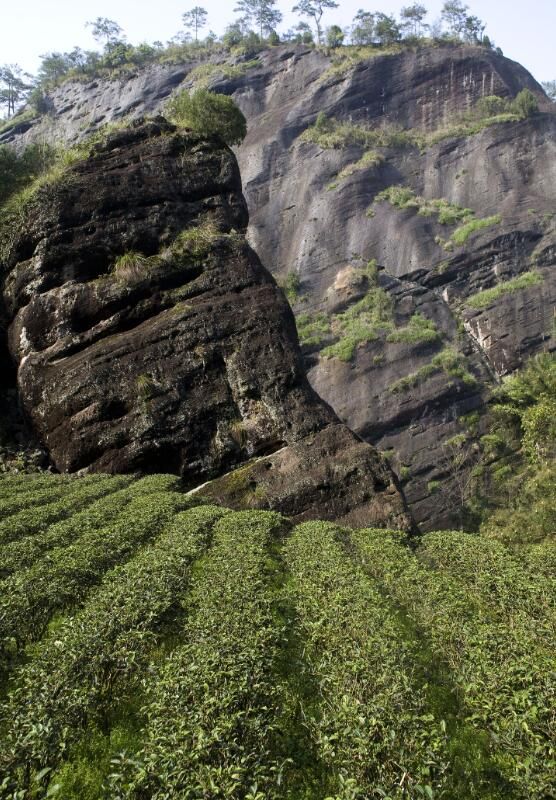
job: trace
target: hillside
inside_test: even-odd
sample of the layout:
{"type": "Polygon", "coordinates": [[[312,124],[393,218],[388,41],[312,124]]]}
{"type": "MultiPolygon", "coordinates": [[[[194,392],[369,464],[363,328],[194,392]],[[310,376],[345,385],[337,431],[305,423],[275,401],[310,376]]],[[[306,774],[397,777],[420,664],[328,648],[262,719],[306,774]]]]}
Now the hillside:
{"type": "Polygon", "coordinates": [[[50,112],[35,122],[26,122],[0,138],[19,147],[42,138],[75,141],[113,119],[158,111],[175,87],[204,85],[233,96],[248,118],[248,135],[237,154],[250,213],[249,240],[267,267],[286,287],[296,315],[310,383],[356,433],[386,452],[402,483],[412,512],[424,530],[453,523],[458,520],[458,493],[450,459],[450,443],[462,436],[470,441],[488,428],[486,413],[493,386],[537,352],[554,349],[554,180],[556,116],[541,88],[521,66],[486,48],[450,44],[382,52],[374,48],[342,48],[334,54],[301,46],[278,46],[251,56],[217,56],[210,63],[156,64],[119,79],[63,84],[49,95],[50,112]],[[505,105],[525,88],[536,94],[540,112],[524,118],[505,105]]]}
{"type": "Polygon", "coordinates": [[[81,478],[32,475],[0,477],[0,539],[3,550],[0,601],[0,653],[2,709],[0,720],[0,797],[14,799],[53,797],[84,800],[107,798],[300,798],[358,800],[371,797],[498,798],[546,799],[556,794],[553,691],[556,620],[554,602],[554,540],[511,549],[493,540],[453,532],[426,534],[412,550],[401,533],[379,530],[347,530],[330,523],[310,522],[297,526],[274,512],[235,512],[209,505],[195,505],[195,498],[179,491],[174,476],[92,476],[81,478]]]}
{"type": "MultiPolygon", "coordinates": [[[[117,22],[99,17],[91,27],[104,52],[49,53],[29,106],[0,128],[0,800],[556,800],[556,215],[556,108],[530,74],[495,48],[478,17],[466,17],[468,45],[456,40],[456,26],[422,39],[424,6],[401,10],[406,23],[388,46],[379,30],[389,17],[365,12],[368,46],[314,46],[308,31],[267,39],[231,26],[221,40],[188,41],[130,45],[117,22]]],[[[206,22],[199,6],[182,16],[186,26],[206,22]]]]}

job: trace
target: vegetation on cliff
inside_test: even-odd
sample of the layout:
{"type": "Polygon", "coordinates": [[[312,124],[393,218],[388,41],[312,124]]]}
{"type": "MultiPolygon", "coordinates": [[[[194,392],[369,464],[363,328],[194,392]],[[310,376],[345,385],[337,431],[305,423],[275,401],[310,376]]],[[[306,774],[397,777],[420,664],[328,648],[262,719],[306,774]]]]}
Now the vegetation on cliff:
{"type": "Polygon", "coordinates": [[[546,353],[531,359],[523,370],[506,378],[496,392],[490,405],[487,430],[480,440],[482,457],[476,471],[475,492],[470,499],[470,507],[482,519],[481,530],[484,534],[508,542],[536,543],[551,536],[556,528],[556,359],[554,354],[546,353]]]}
{"type": "MultiPolygon", "coordinates": [[[[451,122],[429,132],[418,129],[402,129],[390,124],[372,126],[329,118],[321,111],[313,124],[307,127],[299,137],[300,141],[313,143],[324,149],[344,149],[354,145],[362,147],[364,151],[360,159],[347,167],[337,176],[340,180],[364,169],[379,166],[388,155],[370,148],[396,149],[414,147],[422,151],[447,138],[455,138],[473,135],[490,126],[523,120],[538,112],[538,102],[530,90],[524,89],[511,101],[493,95],[481,98],[473,108],[455,116],[451,122]]],[[[440,220],[443,224],[457,220],[442,215],[449,210],[441,205],[442,200],[425,201],[421,198],[401,192],[404,187],[390,187],[379,199],[387,199],[399,208],[416,207],[423,216],[438,212],[440,220]]],[[[464,215],[468,209],[458,209],[464,215]]],[[[330,188],[336,188],[334,182],[330,188]]]]}
{"type": "Polygon", "coordinates": [[[185,89],[171,98],[166,109],[168,117],[173,123],[204,136],[218,135],[229,145],[240,145],[247,133],[247,122],[241,111],[230,97],[213,93],[205,89],[198,89],[191,94],[185,89]]]}

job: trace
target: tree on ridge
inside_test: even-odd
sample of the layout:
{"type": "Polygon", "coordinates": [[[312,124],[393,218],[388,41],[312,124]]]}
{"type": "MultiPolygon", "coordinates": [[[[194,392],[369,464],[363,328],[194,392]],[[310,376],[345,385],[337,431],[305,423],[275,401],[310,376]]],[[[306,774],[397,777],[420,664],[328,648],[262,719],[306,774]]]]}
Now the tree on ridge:
{"type": "Polygon", "coordinates": [[[282,20],[282,13],[275,8],[276,0],[238,0],[237,4],[234,11],[242,14],[242,20],[248,23],[253,21],[258,28],[260,38],[263,39],[265,31],[270,34],[282,20]]]}
{"type": "Polygon", "coordinates": [[[182,16],[183,23],[185,28],[194,31],[194,39],[197,44],[198,40],[198,31],[206,25],[207,17],[207,11],[202,7],[196,6],[190,10],[185,12],[182,16]]]}
{"type": "Polygon", "coordinates": [[[298,4],[293,7],[292,11],[302,16],[306,16],[314,20],[317,32],[317,40],[318,44],[322,44],[322,29],[321,22],[325,9],[333,9],[338,7],[338,3],[333,0],[300,0],[298,4]]]}

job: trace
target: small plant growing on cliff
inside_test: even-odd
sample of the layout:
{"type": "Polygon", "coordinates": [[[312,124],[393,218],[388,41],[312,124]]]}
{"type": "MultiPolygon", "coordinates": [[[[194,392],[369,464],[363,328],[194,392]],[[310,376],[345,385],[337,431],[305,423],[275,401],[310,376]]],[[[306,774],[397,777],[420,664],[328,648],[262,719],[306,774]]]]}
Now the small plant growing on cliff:
{"type": "Polygon", "coordinates": [[[113,268],[113,274],[118,280],[131,281],[141,280],[147,274],[150,263],[150,259],[138,252],[134,251],[129,251],[118,257],[114,263],[113,268]]]}
{"type": "Polygon", "coordinates": [[[136,380],[136,387],[138,395],[142,401],[147,401],[154,395],[156,387],[156,383],[150,374],[140,374],[136,380]]]}
{"type": "Polygon", "coordinates": [[[296,318],[296,323],[300,345],[310,347],[316,347],[322,343],[330,333],[330,322],[326,315],[322,312],[312,314],[307,312],[298,315],[296,318]]]}
{"type": "Polygon", "coordinates": [[[465,223],[455,230],[451,238],[454,243],[458,246],[463,246],[466,242],[470,235],[479,230],[490,227],[501,223],[501,216],[498,214],[482,219],[473,219],[465,223]]]}
{"type": "Polygon", "coordinates": [[[248,439],[247,431],[244,423],[242,419],[237,419],[232,421],[229,428],[229,433],[230,437],[239,448],[243,448],[246,446],[248,439]]]}
{"type": "Polygon", "coordinates": [[[218,135],[229,145],[239,145],[245,137],[247,130],[247,124],[244,115],[231,98],[223,95],[216,94],[205,89],[199,89],[191,94],[187,90],[183,90],[174,96],[166,106],[166,111],[170,120],[177,125],[203,135],[210,136],[218,135]]]}
{"type": "Polygon", "coordinates": [[[403,148],[416,145],[420,139],[413,132],[399,129],[392,125],[385,125],[373,128],[363,125],[328,117],[321,111],[317,117],[314,124],[306,128],[300,136],[300,141],[313,143],[324,149],[343,149],[353,145],[359,145],[366,148],[381,147],[403,148]]]}
{"type": "Polygon", "coordinates": [[[338,173],[334,181],[327,186],[327,189],[331,190],[337,187],[338,183],[358,172],[380,166],[385,160],[384,155],[374,150],[367,150],[358,161],[349,164],[338,173]]]}
{"type": "Polygon", "coordinates": [[[188,80],[191,81],[196,89],[207,89],[212,81],[218,78],[235,79],[240,78],[246,74],[247,70],[255,68],[261,64],[257,58],[237,64],[218,63],[220,64],[204,63],[199,65],[193,69],[188,74],[188,80]]]}
{"type": "Polygon", "coordinates": [[[222,235],[212,221],[207,221],[199,225],[186,229],[180,233],[174,241],[171,247],[171,251],[173,255],[184,255],[188,256],[195,261],[202,262],[207,258],[215,244],[216,239],[222,235]]]}

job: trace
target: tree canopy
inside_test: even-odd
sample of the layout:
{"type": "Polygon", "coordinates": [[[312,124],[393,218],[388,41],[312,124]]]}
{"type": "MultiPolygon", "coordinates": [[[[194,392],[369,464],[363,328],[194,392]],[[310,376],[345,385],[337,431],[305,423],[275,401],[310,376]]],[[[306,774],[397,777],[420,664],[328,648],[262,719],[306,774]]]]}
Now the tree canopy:
{"type": "Polygon", "coordinates": [[[275,8],[276,4],[276,0],[238,0],[237,4],[234,10],[242,15],[241,21],[248,26],[252,21],[258,29],[259,35],[262,39],[265,32],[270,34],[282,20],[282,13],[275,8]]]}
{"type": "Polygon", "coordinates": [[[406,35],[419,36],[422,30],[428,28],[428,26],[424,24],[424,20],[428,13],[426,7],[420,4],[416,3],[414,5],[408,6],[402,8],[400,13],[401,23],[401,28],[406,35]]]}
{"type": "Polygon", "coordinates": [[[185,29],[194,31],[194,36],[195,42],[198,42],[198,31],[205,26],[207,21],[207,11],[202,7],[196,6],[182,15],[182,19],[185,29]]]}
{"type": "Polygon", "coordinates": [[[310,18],[314,21],[317,33],[317,42],[322,45],[322,28],[321,21],[325,10],[337,8],[339,4],[334,0],[300,0],[299,4],[293,7],[292,11],[299,14],[310,18]]]}
{"type": "MultiPolygon", "coordinates": [[[[337,0],[298,0],[292,11],[298,15],[297,23],[286,31],[277,30],[283,16],[277,7],[278,0],[235,0],[234,10],[237,16],[227,27],[220,38],[211,31],[201,39],[201,34],[207,23],[207,10],[198,4],[182,13],[183,28],[165,44],[161,42],[130,44],[118,22],[106,17],[99,17],[86,23],[99,47],[90,51],[76,47],[68,52],[53,51],[44,54],[36,77],[25,75],[16,64],[0,66],[0,106],[6,107],[8,117],[14,114],[17,106],[29,97],[36,109],[47,109],[48,103],[35,103],[34,98],[45,98],[45,93],[69,77],[88,76],[95,77],[106,72],[116,75],[127,69],[163,59],[170,62],[209,57],[212,53],[241,47],[240,55],[254,54],[263,47],[289,42],[338,48],[346,44],[375,47],[385,46],[405,40],[414,42],[426,36],[434,40],[455,40],[499,50],[484,32],[486,26],[478,17],[470,14],[468,6],[460,0],[444,0],[440,18],[428,23],[426,6],[418,2],[403,6],[398,16],[379,11],[359,10],[350,25],[325,25],[327,12],[339,7],[337,0]]],[[[548,91],[553,98],[556,91],[548,83],[548,91]]]]}
{"type": "Polygon", "coordinates": [[[86,22],[86,27],[91,27],[93,38],[100,43],[104,42],[107,46],[126,40],[120,25],[116,22],[107,18],[97,16],[97,20],[86,22]]]}

